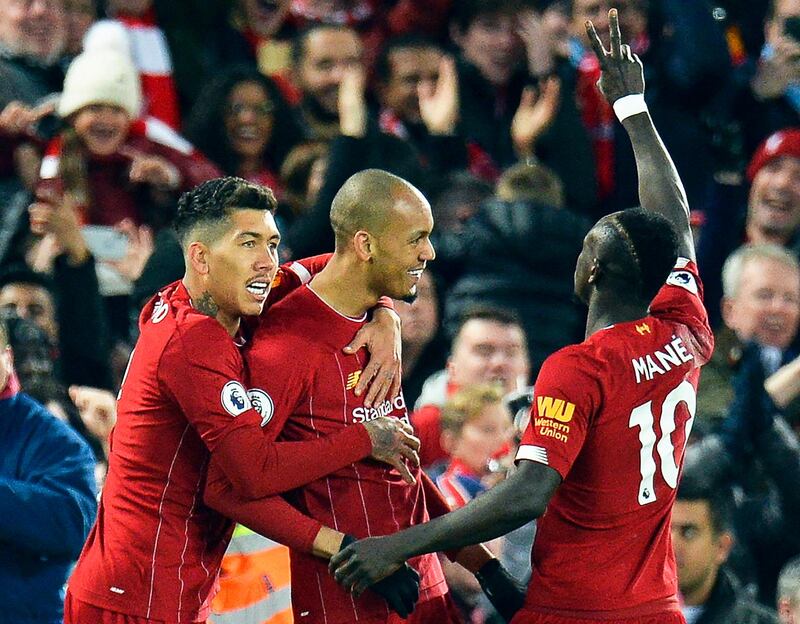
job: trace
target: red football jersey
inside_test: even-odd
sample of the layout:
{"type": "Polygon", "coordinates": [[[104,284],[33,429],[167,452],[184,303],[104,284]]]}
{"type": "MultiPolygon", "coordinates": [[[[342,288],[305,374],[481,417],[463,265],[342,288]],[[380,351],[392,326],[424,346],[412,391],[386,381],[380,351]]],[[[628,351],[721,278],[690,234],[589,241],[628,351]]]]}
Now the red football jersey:
{"type": "Polygon", "coordinates": [[[559,350],[545,361],[536,382],[530,421],[516,458],[546,464],[559,472],[563,480],[540,520],[532,554],[533,571],[525,608],[576,617],[632,617],[677,610],[677,578],[670,534],[670,518],[687,440],[695,415],[696,391],[701,366],[711,357],[713,337],[702,301],[702,288],[694,262],[681,259],[651,304],[648,315],[640,320],[617,324],[597,332],[582,343],[559,350]]]}
{"type": "MultiPolygon", "coordinates": [[[[341,350],[367,321],[366,317],[356,319],[343,316],[327,305],[307,286],[303,286],[275,305],[257,331],[251,346],[244,352],[251,391],[261,406],[265,433],[286,440],[306,440],[328,435],[381,416],[393,416],[407,420],[408,414],[402,394],[368,410],[354,391],[367,358],[364,350],[349,356],[341,350]]],[[[428,520],[430,511],[441,514],[448,510],[445,503],[430,499],[439,495],[418,469],[416,486],[406,484],[395,469],[371,459],[364,459],[289,493],[287,497],[297,508],[323,524],[358,538],[388,534],[428,520]]],[[[298,622],[324,622],[331,624],[388,616],[388,609],[383,599],[368,591],[356,600],[338,585],[328,571],[326,561],[303,552],[291,551],[293,608],[298,622]]],[[[437,555],[425,555],[409,562],[421,573],[420,601],[443,595],[447,590],[437,555]]]]}
{"type": "MultiPolygon", "coordinates": [[[[178,281],[165,289],[144,308],[140,320],[140,335],[119,394],[117,423],[112,435],[108,474],[97,517],[69,584],[71,593],[80,600],[106,609],[140,617],[171,622],[193,622],[207,619],[219,566],[234,527],[231,521],[203,505],[202,493],[209,457],[232,439],[254,441],[237,448],[250,473],[263,468],[266,474],[277,464],[295,464],[294,473],[305,471],[307,455],[321,453],[318,440],[304,449],[291,445],[268,447],[260,428],[262,419],[243,385],[243,361],[238,346],[217,321],[193,309],[184,285],[178,281]]],[[[293,520],[290,527],[313,537],[318,527],[277,497],[275,501],[293,520]]],[[[280,292],[287,292],[311,276],[282,269],[280,292]]]]}

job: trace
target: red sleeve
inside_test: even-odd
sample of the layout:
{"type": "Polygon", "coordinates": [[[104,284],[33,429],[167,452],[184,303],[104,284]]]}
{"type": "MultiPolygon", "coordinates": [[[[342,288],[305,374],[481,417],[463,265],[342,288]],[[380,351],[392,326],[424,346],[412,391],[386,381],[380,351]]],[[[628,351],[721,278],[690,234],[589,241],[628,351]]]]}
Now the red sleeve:
{"type": "Polygon", "coordinates": [[[534,397],[532,405],[530,422],[523,436],[516,459],[536,461],[554,469],[565,479],[582,447],[593,415],[599,408],[601,401],[601,392],[594,372],[598,363],[588,361],[585,352],[579,347],[568,347],[552,355],[545,360],[534,386],[534,397]]]}
{"type": "Polygon", "coordinates": [[[238,350],[222,326],[210,317],[184,324],[168,344],[159,364],[159,380],[167,395],[174,399],[214,456],[236,490],[248,498],[253,499],[290,490],[317,479],[368,455],[372,451],[369,436],[364,427],[349,427],[336,434],[312,440],[295,442],[275,442],[275,436],[265,435],[262,416],[255,408],[242,382],[243,365],[238,350]]]}
{"type": "Polygon", "coordinates": [[[267,302],[262,313],[263,318],[270,306],[276,303],[300,286],[309,282],[314,275],[318,273],[326,266],[332,255],[328,253],[286,263],[280,266],[272,283],[267,302]]]}
{"type": "Polygon", "coordinates": [[[416,435],[421,440],[421,445],[419,453],[421,465],[426,468],[441,460],[449,457],[448,453],[441,447],[441,432],[440,421],[441,407],[430,404],[422,407],[411,414],[410,419],[416,435]]]}
{"type": "Polygon", "coordinates": [[[673,270],[651,303],[649,312],[654,317],[682,324],[688,327],[694,339],[693,350],[701,364],[709,360],[713,350],[713,333],[710,327],[707,312],[703,303],[703,287],[696,264],[692,261],[684,258],[679,258],[673,270]]]}
{"type": "Polygon", "coordinates": [[[209,468],[208,479],[204,493],[204,503],[229,518],[268,538],[283,544],[296,551],[310,553],[315,539],[323,524],[303,514],[279,496],[266,497],[253,500],[247,499],[235,491],[216,462],[216,458],[212,458],[209,468]]]}

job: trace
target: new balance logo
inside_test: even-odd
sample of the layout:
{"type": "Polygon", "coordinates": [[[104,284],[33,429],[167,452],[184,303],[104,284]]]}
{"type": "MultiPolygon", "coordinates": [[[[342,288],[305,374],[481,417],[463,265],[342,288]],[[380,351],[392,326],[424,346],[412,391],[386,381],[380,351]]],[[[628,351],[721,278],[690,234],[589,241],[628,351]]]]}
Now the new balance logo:
{"type": "Polygon", "coordinates": [[[346,389],[348,390],[352,389],[357,385],[363,371],[359,370],[348,375],[346,383],[346,389]]]}

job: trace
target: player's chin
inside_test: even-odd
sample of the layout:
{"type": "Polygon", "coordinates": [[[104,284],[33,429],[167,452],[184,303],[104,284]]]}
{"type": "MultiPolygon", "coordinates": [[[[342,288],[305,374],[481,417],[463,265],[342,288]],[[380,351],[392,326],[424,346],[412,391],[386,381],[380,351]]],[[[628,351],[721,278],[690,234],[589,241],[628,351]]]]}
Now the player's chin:
{"type": "Polygon", "coordinates": [[[255,297],[249,293],[248,293],[245,299],[240,302],[240,308],[242,316],[255,316],[260,315],[263,310],[267,298],[265,294],[264,298],[259,297],[255,297]]]}

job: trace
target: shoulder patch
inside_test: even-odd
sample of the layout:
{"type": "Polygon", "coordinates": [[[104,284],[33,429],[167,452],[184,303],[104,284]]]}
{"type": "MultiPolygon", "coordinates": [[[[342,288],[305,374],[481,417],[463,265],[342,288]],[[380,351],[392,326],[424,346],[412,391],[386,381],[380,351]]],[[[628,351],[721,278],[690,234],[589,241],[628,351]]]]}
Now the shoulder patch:
{"type": "Polygon", "coordinates": [[[698,294],[698,289],[696,281],[691,272],[680,270],[673,270],[670,274],[666,281],[667,284],[680,287],[696,295],[698,294]]]}
{"type": "Polygon", "coordinates": [[[224,409],[230,414],[235,417],[253,407],[247,392],[241,383],[232,380],[228,382],[223,386],[221,394],[221,403],[224,409]]]}
{"type": "Polygon", "coordinates": [[[262,417],[261,426],[262,428],[270,422],[274,414],[274,403],[269,394],[262,390],[257,388],[254,388],[247,391],[247,394],[251,402],[253,407],[262,417]]]}
{"type": "Polygon", "coordinates": [[[154,306],[151,316],[151,322],[155,324],[159,323],[166,317],[170,307],[168,302],[161,298],[154,306]]]}

